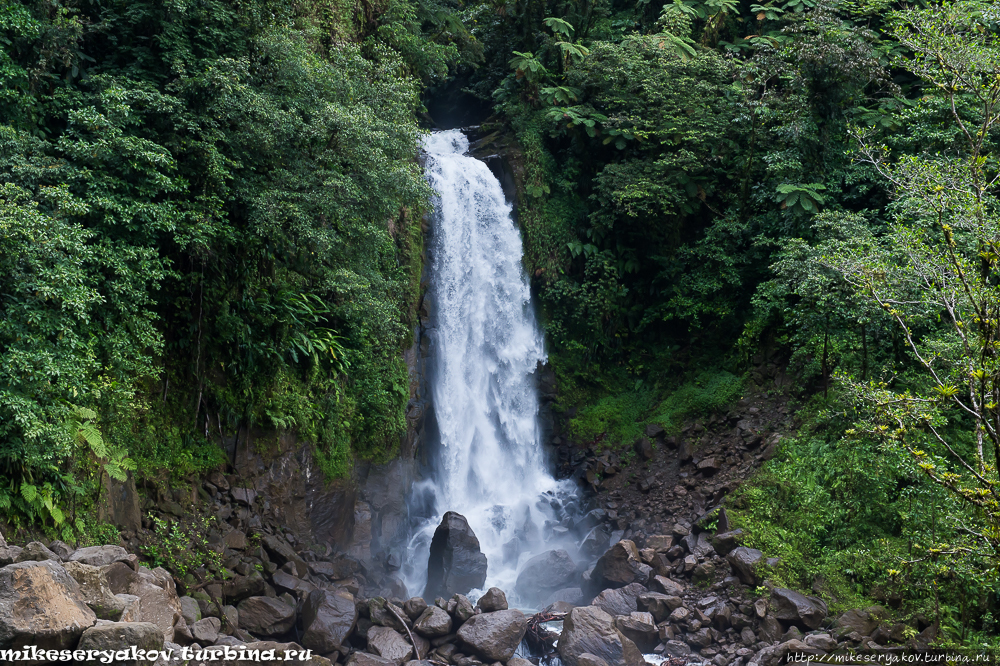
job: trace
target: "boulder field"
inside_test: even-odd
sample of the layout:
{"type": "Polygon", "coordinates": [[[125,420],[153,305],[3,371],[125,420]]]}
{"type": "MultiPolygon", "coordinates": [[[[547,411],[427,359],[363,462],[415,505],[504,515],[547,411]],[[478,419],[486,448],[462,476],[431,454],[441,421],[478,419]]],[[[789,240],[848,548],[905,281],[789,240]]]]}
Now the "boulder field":
{"type": "Polygon", "coordinates": [[[832,619],[823,600],[767,583],[768,559],[760,552],[739,545],[739,531],[718,533],[679,523],[668,533],[615,542],[587,569],[562,550],[546,552],[526,562],[516,585],[546,595],[546,605],[539,613],[509,607],[505,591],[491,587],[473,603],[468,586],[479,579],[484,558],[477,556],[478,541],[458,514],[447,517],[436,585],[457,585],[461,590],[429,600],[385,594],[367,596],[363,587],[364,565],[343,556],[323,559],[311,551],[300,552],[278,535],[256,535],[257,553],[272,565],[246,571],[223,583],[187,586],[164,569],[143,567],[137,556],[114,544],[74,549],[61,542],[8,545],[0,535],[0,650],[121,650],[134,646],[155,656],[140,663],[177,664],[183,655],[190,666],[253,663],[253,650],[316,666],[340,663],[355,666],[529,666],[542,654],[557,654],[565,666],[641,666],[649,653],[661,654],[673,664],[710,663],[714,666],[778,666],[791,651],[819,655],[835,651],[870,650],[896,644],[918,650],[933,638],[933,626],[916,636],[902,624],[887,624],[882,608],[856,609],[832,619]],[[562,619],[561,632],[547,632],[542,623],[562,619]]]}

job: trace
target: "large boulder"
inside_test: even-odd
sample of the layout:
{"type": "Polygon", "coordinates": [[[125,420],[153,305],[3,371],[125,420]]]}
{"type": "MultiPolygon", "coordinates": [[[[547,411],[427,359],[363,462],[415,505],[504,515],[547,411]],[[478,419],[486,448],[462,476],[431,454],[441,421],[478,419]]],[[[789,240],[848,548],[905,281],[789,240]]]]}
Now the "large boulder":
{"type": "Polygon", "coordinates": [[[174,627],[183,616],[179,599],[170,574],[161,568],[150,571],[142,569],[130,582],[127,593],[138,598],[126,607],[121,617],[122,622],[150,622],[160,627],[166,641],[174,643],[174,627]]]}
{"type": "Polygon", "coordinates": [[[76,649],[85,651],[94,650],[99,652],[129,649],[133,646],[146,651],[154,650],[159,651],[164,647],[164,639],[162,631],[155,624],[144,622],[114,622],[98,620],[96,624],[84,631],[76,649]]]}
{"type": "Polygon", "coordinates": [[[585,606],[572,609],[564,620],[563,629],[558,642],[558,652],[565,666],[581,666],[579,662],[581,656],[586,652],[617,666],[645,666],[645,661],[641,652],[634,642],[622,634],[614,625],[614,618],[596,606],[585,606]]]}
{"type": "Polygon", "coordinates": [[[487,568],[487,559],[480,549],[480,543],[464,516],[454,512],[447,512],[433,534],[428,562],[427,584],[423,597],[429,599],[439,596],[449,598],[456,593],[464,594],[473,589],[482,588],[486,580],[487,568]]]}
{"type": "Polygon", "coordinates": [[[120,546],[110,545],[101,545],[81,548],[77,550],[69,557],[69,561],[79,562],[93,566],[105,566],[117,561],[127,559],[128,554],[126,550],[120,546]]]}
{"type": "Polygon", "coordinates": [[[344,590],[329,591],[317,589],[310,593],[302,607],[302,626],[304,630],[302,641],[304,646],[323,654],[338,650],[353,630],[358,619],[358,612],[353,595],[344,590]]]}
{"type": "Polygon", "coordinates": [[[399,666],[410,659],[413,654],[413,649],[409,642],[398,632],[391,628],[377,625],[371,627],[368,632],[368,650],[390,661],[399,666]]]}
{"type": "Polygon", "coordinates": [[[84,601],[95,613],[98,619],[119,621],[125,608],[124,602],[116,597],[112,591],[106,576],[102,568],[85,564],[75,561],[65,563],[64,567],[67,572],[79,585],[84,601]]]}
{"type": "Polygon", "coordinates": [[[57,562],[48,560],[12,564],[0,569],[0,648],[5,648],[35,645],[42,649],[69,649],[75,646],[83,632],[97,621],[96,615],[85,603],[78,584],[57,562]]]}
{"type": "Polygon", "coordinates": [[[672,579],[662,576],[654,576],[650,582],[650,586],[653,590],[669,596],[681,596],[684,592],[686,588],[683,584],[672,579]]]}
{"type": "Polygon", "coordinates": [[[870,636],[879,627],[879,618],[888,614],[880,606],[873,606],[863,610],[856,608],[848,611],[836,619],[833,624],[834,636],[845,636],[855,631],[862,636],[870,636]]]}
{"type": "Polygon", "coordinates": [[[1,532],[0,535],[0,567],[13,563],[19,554],[20,553],[15,551],[10,547],[9,547],[1,532]]]}
{"type": "Polygon", "coordinates": [[[451,633],[453,625],[453,621],[450,615],[444,610],[436,606],[428,606],[414,623],[413,629],[417,633],[428,638],[437,638],[451,633]]]}
{"type": "Polygon", "coordinates": [[[491,662],[505,662],[511,658],[521,641],[527,629],[527,618],[518,610],[504,610],[476,615],[468,619],[458,630],[458,640],[473,653],[491,662]]]}
{"type": "Polygon", "coordinates": [[[242,600],[237,607],[239,615],[240,628],[255,635],[264,636],[278,636],[285,633],[291,629],[295,622],[296,612],[294,608],[280,600],[261,596],[255,596],[242,600]]]}
{"type": "Polygon", "coordinates": [[[723,557],[727,555],[738,546],[740,541],[743,537],[743,529],[737,529],[717,534],[710,538],[710,542],[718,555],[723,557]]]}
{"type": "Polygon", "coordinates": [[[678,596],[671,596],[656,592],[648,592],[637,597],[637,606],[638,610],[648,612],[652,614],[657,623],[664,621],[674,610],[682,605],[682,599],[678,596]]]}
{"type": "Polygon", "coordinates": [[[654,618],[649,612],[633,612],[627,615],[621,615],[615,618],[615,627],[623,634],[635,643],[643,652],[652,651],[658,642],[658,629],[654,618]]]}
{"type": "Polygon", "coordinates": [[[353,652],[346,663],[346,666],[395,666],[396,662],[374,655],[363,652],[353,652]]]}
{"type": "Polygon", "coordinates": [[[202,613],[197,600],[189,596],[184,596],[179,599],[182,615],[187,625],[192,625],[202,618],[202,613]]]}
{"type": "Polygon", "coordinates": [[[119,561],[106,566],[102,566],[101,569],[111,589],[114,594],[129,594],[130,588],[141,580],[139,574],[126,563],[119,561]]]}
{"type": "Polygon", "coordinates": [[[493,612],[508,609],[508,602],[505,594],[500,588],[492,587],[479,598],[475,606],[483,612],[493,612]]]}
{"type": "Polygon", "coordinates": [[[52,560],[58,562],[62,559],[59,556],[48,548],[42,542],[34,541],[27,544],[16,558],[16,562],[52,560]]]}
{"type": "Polygon", "coordinates": [[[266,582],[260,572],[253,570],[249,575],[241,576],[236,576],[224,582],[222,586],[222,591],[227,600],[236,603],[241,600],[253,596],[259,596],[263,594],[266,588],[266,582]]]}
{"type": "Polygon", "coordinates": [[[763,558],[763,553],[758,550],[744,546],[740,546],[732,550],[727,556],[727,560],[735,573],[745,585],[751,586],[755,586],[759,584],[757,569],[763,558]]]}
{"type": "Polygon", "coordinates": [[[631,540],[621,540],[615,544],[600,557],[594,567],[590,577],[591,585],[595,589],[619,588],[634,582],[646,585],[652,571],[651,567],[641,561],[637,548],[631,540]]]}
{"type": "Polygon", "coordinates": [[[638,610],[637,600],[639,596],[647,593],[649,589],[638,583],[632,583],[624,587],[605,590],[598,594],[591,603],[613,616],[622,615],[627,615],[638,610]]]}
{"type": "Polygon", "coordinates": [[[554,591],[572,586],[578,578],[577,566],[567,551],[563,550],[551,550],[544,553],[534,556],[524,564],[516,580],[515,589],[521,599],[536,601],[547,598],[554,591]]]}
{"type": "Polygon", "coordinates": [[[808,597],[792,590],[781,588],[773,588],[771,597],[775,608],[775,617],[783,622],[792,624],[808,630],[817,630],[828,614],[828,608],[825,602],[816,597],[808,597]]]}
{"type": "Polygon", "coordinates": [[[309,571],[308,566],[304,560],[297,554],[285,540],[278,536],[268,535],[261,538],[261,543],[270,557],[270,559],[280,566],[285,564],[291,562],[295,570],[295,574],[300,577],[305,577],[309,571]]]}
{"type": "Polygon", "coordinates": [[[202,645],[210,645],[215,643],[219,639],[221,628],[221,620],[216,617],[206,617],[196,622],[189,627],[193,640],[202,645]]]}

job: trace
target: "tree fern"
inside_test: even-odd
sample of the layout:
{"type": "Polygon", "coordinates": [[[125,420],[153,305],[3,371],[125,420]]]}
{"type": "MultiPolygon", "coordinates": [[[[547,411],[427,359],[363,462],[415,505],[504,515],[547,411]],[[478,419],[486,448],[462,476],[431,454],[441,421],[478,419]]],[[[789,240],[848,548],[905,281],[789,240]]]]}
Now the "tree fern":
{"type": "Polygon", "coordinates": [[[124,482],[127,478],[127,471],[136,469],[134,461],[127,457],[127,453],[118,449],[108,446],[95,422],[98,416],[94,410],[74,405],[67,419],[67,427],[72,438],[78,445],[88,448],[101,463],[104,470],[110,477],[124,482]]]}

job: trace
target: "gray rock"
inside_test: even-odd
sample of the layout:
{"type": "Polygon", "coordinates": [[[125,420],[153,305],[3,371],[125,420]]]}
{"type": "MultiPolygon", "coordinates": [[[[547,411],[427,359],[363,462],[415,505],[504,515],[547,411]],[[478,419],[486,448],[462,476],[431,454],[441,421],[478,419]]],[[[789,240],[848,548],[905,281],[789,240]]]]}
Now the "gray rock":
{"type": "Polygon", "coordinates": [[[876,606],[865,609],[853,609],[846,612],[836,619],[834,623],[834,631],[836,636],[840,637],[845,636],[855,631],[863,636],[869,636],[877,629],[880,623],[878,618],[888,614],[881,608],[876,606]]]}
{"type": "Polygon", "coordinates": [[[279,570],[272,575],[271,582],[278,592],[289,592],[298,598],[303,598],[316,589],[316,586],[300,578],[279,570]]]}
{"type": "Polygon", "coordinates": [[[475,609],[468,598],[461,594],[457,594],[452,597],[448,604],[448,611],[458,623],[464,622],[475,615],[475,609]]]}
{"type": "Polygon", "coordinates": [[[309,570],[308,566],[302,558],[298,556],[288,543],[283,538],[272,535],[267,535],[261,539],[261,543],[269,555],[271,560],[280,566],[285,564],[291,562],[295,568],[295,572],[298,577],[303,577],[307,575],[309,570]]]}
{"type": "Polygon", "coordinates": [[[12,545],[0,552],[0,565],[4,565],[17,562],[16,561],[23,549],[20,546],[12,545]]]}
{"type": "Polygon", "coordinates": [[[463,515],[449,511],[443,517],[432,538],[428,563],[427,585],[423,595],[425,599],[438,596],[449,597],[456,593],[464,594],[473,589],[482,588],[486,580],[487,558],[481,551],[479,541],[463,515]]]}
{"type": "Polygon", "coordinates": [[[129,648],[134,645],[140,650],[161,650],[164,645],[164,639],[162,631],[155,624],[143,622],[112,622],[99,620],[95,625],[84,631],[76,648],[78,650],[115,651],[129,648]]]}
{"type": "Polygon", "coordinates": [[[602,658],[589,653],[582,653],[577,659],[577,666],[609,666],[609,664],[602,658]]]}
{"type": "Polygon", "coordinates": [[[246,644],[244,642],[233,636],[225,635],[220,635],[216,641],[214,645],[221,646],[241,647],[246,644]]]}
{"type": "Polygon", "coordinates": [[[345,590],[329,591],[317,589],[310,593],[302,609],[303,645],[320,653],[328,653],[340,648],[354,629],[358,618],[358,612],[354,597],[345,590]]]}
{"type": "Polygon", "coordinates": [[[470,618],[458,629],[458,641],[473,653],[490,661],[506,661],[511,658],[521,641],[527,629],[527,619],[519,610],[502,610],[497,612],[483,613],[470,618]]]}
{"type": "Polygon", "coordinates": [[[546,598],[551,592],[564,588],[569,587],[578,580],[577,566],[567,551],[563,550],[551,550],[544,553],[534,556],[524,564],[516,580],[515,589],[522,599],[540,600],[546,598]]]}
{"type": "Polygon", "coordinates": [[[120,619],[124,622],[150,622],[160,627],[166,641],[173,642],[174,626],[182,616],[180,603],[171,577],[165,570],[158,568],[150,572],[146,570],[139,570],[138,577],[129,587],[128,593],[139,598],[135,602],[126,607],[120,619]]]}
{"type": "Polygon", "coordinates": [[[369,617],[374,624],[390,627],[400,632],[405,632],[407,628],[413,625],[402,609],[391,602],[387,601],[384,597],[374,597],[368,601],[369,617]]]}
{"type": "Polygon", "coordinates": [[[19,552],[13,552],[11,548],[8,545],[1,532],[0,535],[0,568],[14,562],[19,552]]]}
{"type": "Polygon", "coordinates": [[[650,586],[653,590],[669,596],[681,596],[684,592],[686,588],[683,584],[663,576],[655,576],[650,582],[650,586]]]}
{"type": "Polygon", "coordinates": [[[699,648],[704,648],[709,646],[713,641],[713,636],[711,628],[707,627],[703,627],[692,633],[686,635],[686,642],[690,645],[699,648]]]}
{"type": "Polygon", "coordinates": [[[213,644],[218,640],[221,628],[221,619],[214,617],[207,617],[196,622],[190,626],[191,634],[195,641],[204,646],[213,644]]]}
{"type": "Polygon", "coordinates": [[[757,568],[763,559],[763,554],[758,550],[742,546],[732,550],[727,556],[727,560],[735,573],[745,585],[751,586],[755,586],[759,584],[757,572],[757,568]]]}
{"type": "Polygon", "coordinates": [[[477,600],[476,607],[483,612],[492,612],[508,609],[508,604],[505,593],[497,587],[492,587],[477,600]]]}
{"type": "Polygon", "coordinates": [[[140,579],[136,571],[123,562],[120,561],[101,567],[111,589],[114,594],[127,594],[129,590],[132,586],[140,581],[140,579]]]}
{"type": "Polygon", "coordinates": [[[664,645],[664,649],[663,654],[674,658],[682,658],[691,654],[691,647],[686,643],[679,640],[669,640],[664,645]]]}
{"type": "Polygon", "coordinates": [[[223,538],[223,542],[226,547],[236,550],[245,550],[248,544],[246,536],[244,532],[235,529],[228,532],[223,538]]]}
{"type": "Polygon", "coordinates": [[[638,583],[632,583],[621,588],[604,590],[594,598],[591,604],[599,607],[611,616],[626,615],[638,611],[637,598],[648,592],[647,588],[638,583]]]}
{"type": "Polygon", "coordinates": [[[279,600],[261,596],[255,596],[242,600],[237,607],[239,614],[241,629],[262,636],[277,636],[285,633],[294,625],[296,617],[295,609],[279,600]]]}
{"type": "Polygon", "coordinates": [[[233,487],[231,491],[234,501],[238,504],[246,506],[252,505],[257,494],[257,492],[250,488],[233,487]]]}
{"type": "Polygon", "coordinates": [[[266,582],[260,572],[255,570],[246,576],[237,576],[225,582],[222,587],[224,595],[226,599],[235,603],[252,596],[260,596],[264,594],[266,587],[266,582]]]}
{"type": "Polygon", "coordinates": [[[656,592],[648,592],[637,596],[637,609],[640,611],[645,611],[652,614],[657,623],[664,621],[670,614],[675,609],[682,605],[681,597],[671,596],[656,592]]]}
{"type": "Polygon", "coordinates": [[[635,544],[629,540],[621,540],[615,544],[598,559],[590,576],[591,585],[595,589],[618,588],[634,582],[646,584],[652,571],[650,566],[642,562],[635,544]]]}
{"type": "Polygon", "coordinates": [[[179,597],[179,602],[181,606],[181,613],[185,620],[188,626],[192,626],[202,618],[201,610],[197,600],[189,596],[179,597]]]}
{"type": "Polygon", "coordinates": [[[784,634],[784,629],[779,621],[773,615],[769,615],[760,621],[758,629],[761,637],[765,640],[773,642],[778,640],[784,634]]]}
{"type": "Polygon", "coordinates": [[[615,618],[615,627],[623,634],[634,642],[644,653],[651,650],[658,644],[658,630],[655,619],[649,612],[633,612],[628,615],[621,615],[615,618]]]}
{"type": "Polygon", "coordinates": [[[134,473],[129,472],[125,481],[120,481],[103,472],[101,482],[105,491],[101,495],[97,508],[97,521],[110,523],[124,530],[136,532],[142,528],[142,515],[139,504],[139,498],[135,483],[134,473]]]}
{"type": "Polygon", "coordinates": [[[396,666],[396,662],[374,655],[363,652],[353,652],[344,666],[396,666]]]}
{"type": "Polygon", "coordinates": [[[554,592],[547,597],[542,603],[542,607],[547,607],[560,602],[567,603],[573,606],[582,605],[585,599],[585,596],[582,588],[576,587],[571,588],[565,588],[554,592]]]}
{"type": "Polygon", "coordinates": [[[822,633],[824,634],[814,634],[806,636],[804,642],[809,645],[827,652],[834,650],[837,646],[837,641],[828,634],[822,633]]]}
{"type": "Polygon", "coordinates": [[[526,659],[519,657],[513,657],[508,661],[506,666],[534,666],[534,664],[526,659]]]}
{"type": "Polygon", "coordinates": [[[232,633],[239,628],[239,616],[238,609],[232,605],[224,605],[222,609],[222,617],[219,619],[223,620],[223,631],[225,632],[232,633]]]}
{"type": "Polygon", "coordinates": [[[740,540],[744,537],[742,528],[718,534],[710,538],[710,542],[718,555],[724,557],[739,545],[740,540]]]}
{"type": "Polygon", "coordinates": [[[444,610],[435,606],[428,606],[418,619],[414,623],[414,631],[419,634],[428,638],[435,638],[447,635],[452,632],[453,622],[451,616],[444,610]]]}
{"type": "Polygon", "coordinates": [[[89,565],[79,562],[71,561],[63,565],[65,570],[78,584],[85,603],[91,608],[99,619],[119,621],[125,609],[125,602],[117,598],[112,591],[106,576],[102,568],[89,565]]]}
{"type": "Polygon", "coordinates": [[[373,626],[368,630],[368,650],[386,659],[399,666],[410,659],[413,654],[413,648],[400,633],[389,627],[373,626]]]}
{"type": "Polygon", "coordinates": [[[410,619],[415,621],[427,609],[428,605],[424,599],[420,597],[412,597],[403,603],[403,610],[410,619]]]}
{"type": "Polygon", "coordinates": [[[70,557],[68,561],[75,561],[94,566],[105,566],[117,561],[126,559],[128,555],[127,551],[122,547],[114,545],[105,545],[101,546],[94,546],[77,549],[70,557]]]}
{"type": "Polygon", "coordinates": [[[565,618],[563,629],[558,642],[558,651],[563,662],[568,666],[580,666],[579,659],[586,652],[617,666],[644,666],[645,661],[639,648],[629,639],[614,627],[613,618],[595,605],[573,608],[565,618]]]}
{"type": "Polygon", "coordinates": [[[811,630],[817,629],[828,614],[828,607],[822,600],[816,597],[808,597],[792,590],[784,588],[774,588],[771,597],[776,608],[775,617],[779,620],[793,624],[811,630]]]}
{"type": "Polygon", "coordinates": [[[39,561],[51,560],[59,563],[62,559],[40,542],[34,541],[28,543],[23,549],[20,554],[18,554],[14,562],[39,561]]]}
{"type": "Polygon", "coordinates": [[[84,630],[94,625],[97,619],[95,614],[85,603],[78,583],[56,562],[48,560],[10,564],[0,569],[0,648],[8,648],[14,645],[36,645],[43,649],[71,649],[76,645],[84,630]]]}

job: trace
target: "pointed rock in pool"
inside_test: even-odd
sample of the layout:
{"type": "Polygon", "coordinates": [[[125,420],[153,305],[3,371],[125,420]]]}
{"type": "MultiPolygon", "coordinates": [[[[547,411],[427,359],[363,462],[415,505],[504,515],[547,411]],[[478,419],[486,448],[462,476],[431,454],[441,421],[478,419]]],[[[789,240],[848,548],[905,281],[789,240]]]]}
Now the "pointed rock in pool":
{"type": "Polygon", "coordinates": [[[447,512],[435,531],[430,548],[427,585],[423,597],[430,599],[440,596],[448,599],[455,594],[464,594],[473,589],[482,588],[486,580],[487,568],[487,558],[481,551],[479,541],[464,516],[454,512],[447,512]]]}

